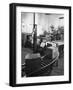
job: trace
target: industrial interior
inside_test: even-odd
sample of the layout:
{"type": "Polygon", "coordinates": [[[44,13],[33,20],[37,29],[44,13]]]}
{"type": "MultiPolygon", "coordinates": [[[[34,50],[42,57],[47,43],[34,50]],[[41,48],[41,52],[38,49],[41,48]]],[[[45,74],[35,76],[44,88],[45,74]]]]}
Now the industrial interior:
{"type": "Polygon", "coordinates": [[[63,14],[49,13],[39,13],[33,12],[35,13],[29,12],[22,12],[21,15],[21,45],[22,43],[21,48],[21,77],[29,77],[46,76],[55,76],[64,75],[64,16],[63,14]]]}

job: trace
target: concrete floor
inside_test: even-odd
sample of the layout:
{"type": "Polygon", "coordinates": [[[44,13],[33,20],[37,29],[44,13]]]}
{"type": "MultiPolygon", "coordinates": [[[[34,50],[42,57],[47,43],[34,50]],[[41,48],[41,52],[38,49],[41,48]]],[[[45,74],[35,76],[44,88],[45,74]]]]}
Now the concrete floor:
{"type": "Polygon", "coordinates": [[[51,76],[53,76],[64,75],[64,56],[61,56],[58,60],[58,66],[56,67],[57,66],[53,66],[53,69],[50,75],[51,76]]]}

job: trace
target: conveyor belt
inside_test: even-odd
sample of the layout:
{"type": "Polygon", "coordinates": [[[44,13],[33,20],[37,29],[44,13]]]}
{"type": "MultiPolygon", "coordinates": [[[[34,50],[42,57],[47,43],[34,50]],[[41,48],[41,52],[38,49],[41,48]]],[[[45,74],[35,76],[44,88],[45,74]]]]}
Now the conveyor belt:
{"type": "Polygon", "coordinates": [[[40,68],[37,70],[28,74],[27,77],[36,76],[44,75],[42,74],[47,71],[48,71],[49,74],[51,71],[52,65],[56,62],[58,57],[56,56],[55,58],[51,60],[52,61],[47,63],[43,60],[42,62],[41,60],[41,68],[40,68]]]}

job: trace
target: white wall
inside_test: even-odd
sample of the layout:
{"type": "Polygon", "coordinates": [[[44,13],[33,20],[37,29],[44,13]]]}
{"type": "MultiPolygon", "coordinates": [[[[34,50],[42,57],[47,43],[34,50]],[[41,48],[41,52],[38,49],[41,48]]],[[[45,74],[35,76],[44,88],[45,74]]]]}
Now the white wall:
{"type": "MultiPolygon", "coordinates": [[[[9,76],[9,3],[15,2],[18,3],[31,3],[42,4],[46,4],[50,5],[48,4],[57,5],[73,5],[73,0],[1,0],[0,3],[0,90],[10,90],[14,89],[18,90],[22,89],[22,90],[26,89],[24,90],[55,90],[53,89],[60,90],[64,90],[62,89],[66,90],[64,89],[68,90],[72,90],[73,88],[73,83],[71,84],[57,85],[52,85],[42,86],[26,87],[12,88],[8,86],[9,76]]],[[[73,36],[72,37],[73,39],[73,36]]],[[[73,66],[72,67],[73,69],[73,66]]]]}
{"type": "MultiPolygon", "coordinates": [[[[50,26],[53,25],[54,25],[55,29],[57,29],[59,25],[60,26],[64,26],[64,19],[59,19],[60,17],[64,17],[64,15],[62,14],[54,14],[48,13],[51,15],[47,15],[44,13],[37,13],[39,12],[35,13],[35,24],[37,24],[37,33],[38,35],[43,34],[43,33],[46,29],[46,31],[51,31],[51,30],[50,26]]],[[[21,15],[21,20],[22,24],[21,22],[22,28],[22,32],[31,33],[32,33],[33,29],[34,19],[34,13],[30,12],[32,13],[26,12],[22,12],[21,15]]]]}
{"type": "Polygon", "coordinates": [[[32,33],[33,27],[33,13],[22,12],[21,15],[21,20],[22,24],[21,22],[22,27],[20,28],[22,28],[22,32],[31,33],[32,33]]]}

